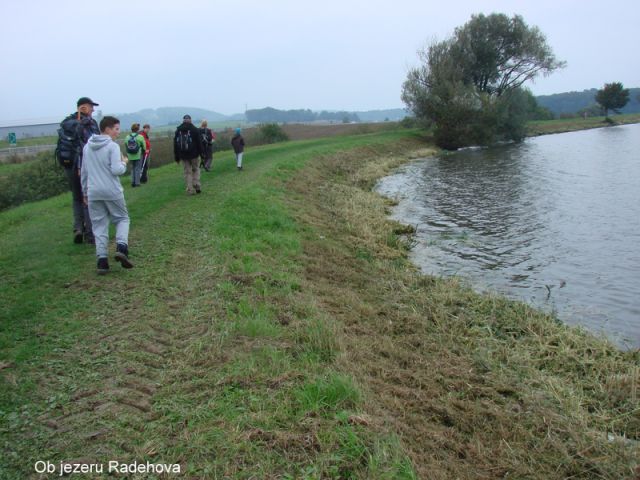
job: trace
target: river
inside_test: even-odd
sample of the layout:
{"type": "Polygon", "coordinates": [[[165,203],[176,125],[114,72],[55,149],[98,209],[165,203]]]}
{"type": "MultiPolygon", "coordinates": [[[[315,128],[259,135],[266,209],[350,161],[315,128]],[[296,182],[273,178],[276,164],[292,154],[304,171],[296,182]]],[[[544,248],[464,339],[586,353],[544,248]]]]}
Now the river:
{"type": "Polygon", "coordinates": [[[393,218],[416,227],[415,244],[410,257],[425,273],[440,276],[458,275],[479,291],[489,291],[527,302],[542,310],[554,313],[563,322],[584,327],[599,335],[605,335],[622,348],[640,348],[640,123],[531,138],[521,144],[479,149],[470,149],[419,160],[402,168],[379,182],[376,190],[399,201],[393,212],[393,218]]]}

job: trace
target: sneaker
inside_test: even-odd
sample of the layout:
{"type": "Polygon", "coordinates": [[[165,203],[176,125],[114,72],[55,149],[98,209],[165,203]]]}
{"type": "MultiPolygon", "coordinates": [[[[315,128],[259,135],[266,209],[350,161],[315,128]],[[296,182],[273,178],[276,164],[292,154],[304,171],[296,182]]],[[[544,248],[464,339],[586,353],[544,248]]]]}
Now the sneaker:
{"type": "Polygon", "coordinates": [[[79,230],[75,230],[73,240],[75,244],[79,244],[83,243],[83,232],[79,230]]]}
{"type": "Polygon", "coordinates": [[[108,257],[99,257],[97,263],[97,274],[100,275],[108,274],[109,270],[108,257]]]}
{"type": "Polygon", "coordinates": [[[128,257],[128,245],[118,243],[116,247],[115,260],[121,264],[123,268],[129,269],[133,267],[133,265],[130,261],[128,257]]]}

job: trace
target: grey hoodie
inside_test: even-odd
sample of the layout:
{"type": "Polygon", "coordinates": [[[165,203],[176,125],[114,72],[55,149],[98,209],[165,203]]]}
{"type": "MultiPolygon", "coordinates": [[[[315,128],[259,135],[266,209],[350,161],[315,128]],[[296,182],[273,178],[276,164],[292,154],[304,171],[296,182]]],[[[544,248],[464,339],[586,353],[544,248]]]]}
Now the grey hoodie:
{"type": "Polygon", "coordinates": [[[83,161],[81,171],[82,190],[90,200],[116,200],[124,197],[122,185],[118,177],[126,172],[126,166],[123,162],[119,145],[107,135],[92,135],[83,149],[83,161]]]}

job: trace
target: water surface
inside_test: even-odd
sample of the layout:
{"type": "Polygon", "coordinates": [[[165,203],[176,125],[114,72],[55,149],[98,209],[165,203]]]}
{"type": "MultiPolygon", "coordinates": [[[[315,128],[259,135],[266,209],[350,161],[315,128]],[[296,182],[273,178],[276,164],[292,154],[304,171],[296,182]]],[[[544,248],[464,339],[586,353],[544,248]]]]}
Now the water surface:
{"type": "Polygon", "coordinates": [[[401,201],[393,214],[394,218],[417,227],[416,244],[410,257],[424,272],[437,275],[458,275],[468,280],[476,289],[495,291],[510,297],[526,301],[543,310],[555,312],[563,322],[582,325],[597,333],[603,333],[623,347],[640,348],[640,124],[531,138],[522,144],[483,149],[472,149],[421,160],[405,167],[379,183],[377,191],[401,201]]]}

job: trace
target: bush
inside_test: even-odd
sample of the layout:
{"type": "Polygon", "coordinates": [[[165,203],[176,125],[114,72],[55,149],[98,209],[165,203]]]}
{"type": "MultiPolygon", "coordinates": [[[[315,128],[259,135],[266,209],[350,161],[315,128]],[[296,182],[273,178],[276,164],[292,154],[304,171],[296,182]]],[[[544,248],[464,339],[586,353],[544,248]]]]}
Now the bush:
{"type": "Polygon", "coordinates": [[[289,137],[279,125],[275,123],[268,123],[259,125],[259,134],[263,143],[270,144],[289,140],[289,137]]]}
{"type": "Polygon", "coordinates": [[[59,194],[69,190],[68,182],[63,169],[54,158],[51,152],[42,152],[32,161],[24,164],[21,168],[13,170],[5,175],[0,175],[0,210],[4,210],[27,202],[45,199],[59,194]]]}

